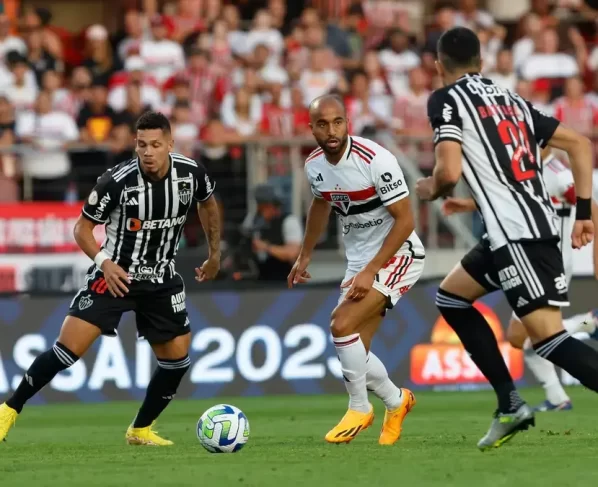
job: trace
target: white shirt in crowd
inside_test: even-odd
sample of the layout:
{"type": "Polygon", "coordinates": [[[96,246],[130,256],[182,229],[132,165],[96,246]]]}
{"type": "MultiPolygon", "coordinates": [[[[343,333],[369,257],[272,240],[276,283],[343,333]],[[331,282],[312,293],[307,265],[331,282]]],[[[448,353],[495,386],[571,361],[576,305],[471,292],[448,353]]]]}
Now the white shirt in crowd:
{"type": "MultiPolygon", "coordinates": [[[[142,85],[140,88],[141,103],[145,106],[149,106],[156,111],[162,104],[162,96],[160,90],[153,86],[149,85],[142,85]]],[[[127,105],[127,88],[124,84],[113,88],[108,95],[108,104],[116,111],[123,111],[127,105]]]]}
{"type": "Polygon", "coordinates": [[[276,29],[270,29],[266,30],[253,30],[248,33],[245,42],[246,53],[252,53],[257,46],[262,44],[267,46],[272,54],[273,55],[278,58],[281,54],[284,48],[284,40],[281,33],[276,29]]]}
{"type": "Polygon", "coordinates": [[[513,64],[516,70],[517,69],[521,68],[526,60],[534,53],[535,45],[533,39],[530,37],[524,37],[514,43],[512,48],[513,64]]]}
{"type": "Polygon", "coordinates": [[[256,130],[262,119],[262,114],[263,104],[259,95],[255,94],[251,96],[249,107],[249,120],[241,120],[237,115],[235,108],[235,97],[234,93],[227,93],[223,99],[220,112],[222,123],[227,127],[234,128],[242,135],[252,135],[256,130]]]}
{"type": "Polygon", "coordinates": [[[152,75],[161,84],[177,72],[185,68],[185,59],[183,50],[181,45],[173,41],[164,39],[160,41],[148,40],[142,42],[141,47],[140,54],[146,65],[147,72],[152,75]]]}
{"type": "Polygon", "coordinates": [[[9,36],[0,41],[0,59],[4,59],[7,53],[11,51],[16,51],[23,56],[27,56],[27,47],[25,43],[20,37],[9,36]]]}
{"type": "Polygon", "coordinates": [[[514,72],[505,75],[497,72],[492,72],[488,74],[488,78],[492,80],[496,84],[502,88],[514,91],[517,83],[518,78],[514,72]]]}
{"type": "Polygon", "coordinates": [[[336,87],[339,81],[339,74],[335,71],[330,69],[317,72],[309,70],[303,71],[299,81],[299,86],[303,94],[304,103],[307,105],[316,98],[326,94],[336,87]]]}
{"type": "Polygon", "coordinates": [[[67,152],[63,149],[63,145],[68,142],[75,141],[79,138],[78,128],[73,118],[64,112],[54,111],[41,115],[31,111],[21,113],[17,118],[15,130],[17,137],[33,138],[36,146],[40,147],[40,151],[27,151],[22,158],[23,170],[31,176],[40,179],[55,179],[67,175],[70,171],[70,162],[67,152]]]}
{"type": "Polygon", "coordinates": [[[575,76],[579,73],[579,67],[574,57],[570,55],[563,53],[546,54],[542,53],[535,53],[529,56],[521,68],[521,74],[524,79],[531,81],[542,78],[567,78],[575,76]]]}
{"type": "Polygon", "coordinates": [[[454,22],[455,26],[460,27],[466,27],[473,30],[477,29],[477,25],[487,29],[493,27],[495,24],[493,16],[489,13],[482,10],[477,10],[474,15],[472,19],[466,18],[464,14],[460,11],[455,13],[454,18],[454,22]]]}
{"type": "Polygon", "coordinates": [[[421,62],[420,56],[409,50],[398,53],[390,49],[385,49],[380,52],[379,57],[380,63],[387,73],[391,90],[395,96],[399,96],[408,91],[408,71],[419,66],[421,62]]]}

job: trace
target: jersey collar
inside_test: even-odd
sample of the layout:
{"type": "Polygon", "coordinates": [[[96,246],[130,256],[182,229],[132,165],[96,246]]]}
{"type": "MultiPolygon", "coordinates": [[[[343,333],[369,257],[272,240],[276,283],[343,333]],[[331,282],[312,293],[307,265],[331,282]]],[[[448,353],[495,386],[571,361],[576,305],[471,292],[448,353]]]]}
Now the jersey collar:
{"type": "Polygon", "coordinates": [[[457,82],[467,78],[471,78],[473,77],[478,78],[482,77],[481,73],[477,72],[471,72],[465,74],[459,78],[458,77],[457,82]]]}

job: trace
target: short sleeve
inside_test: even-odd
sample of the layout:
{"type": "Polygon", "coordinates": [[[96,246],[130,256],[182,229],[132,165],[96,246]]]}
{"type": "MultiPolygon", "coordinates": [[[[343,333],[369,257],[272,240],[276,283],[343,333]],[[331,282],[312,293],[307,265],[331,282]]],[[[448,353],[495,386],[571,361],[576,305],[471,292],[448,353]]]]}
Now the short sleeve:
{"type": "Polygon", "coordinates": [[[374,186],[384,206],[392,204],[408,196],[409,192],[405,178],[401,168],[396,158],[388,152],[384,152],[377,155],[371,164],[372,175],[374,186]]]}
{"type": "Polygon", "coordinates": [[[284,244],[290,244],[301,243],[303,236],[303,232],[301,223],[298,218],[294,215],[288,215],[284,220],[282,229],[284,244]]]}
{"type": "Polygon", "coordinates": [[[311,175],[308,166],[309,163],[306,163],[304,168],[306,176],[312,193],[314,197],[319,199],[323,199],[323,195],[321,193],[317,188],[318,178],[319,176],[321,179],[321,175],[311,175]]]}
{"type": "Polygon", "coordinates": [[[89,220],[97,224],[105,224],[113,210],[119,205],[120,199],[120,185],[112,178],[112,168],[101,176],[97,181],[96,185],[88,197],[84,204],[82,211],[83,216],[89,220]]]}
{"type": "Polygon", "coordinates": [[[559,125],[560,121],[553,117],[546,114],[539,110],[530,102],[526,101],[532,117],[534,127],[533,127],[536,140],[538,144],[541,148],[545,148],[559,125]]]}
{"type": "Polygon", "coordinates": [[[194,199],[199,202],[206,201],[213,194],[215,187],[215,181],[211,178],[206,169],[204,165],[198,162],[196,172],[196,185],[194,195],[194,199]]]}
{"type": "Polygon", "coordinates": [[[428,116],[430,124],[434,132],[434,145],[444,141],[452,141],[462,143],[462,122],[455,99],[444,90],[438,90],[431,95],[428,101],[428,116]]]}

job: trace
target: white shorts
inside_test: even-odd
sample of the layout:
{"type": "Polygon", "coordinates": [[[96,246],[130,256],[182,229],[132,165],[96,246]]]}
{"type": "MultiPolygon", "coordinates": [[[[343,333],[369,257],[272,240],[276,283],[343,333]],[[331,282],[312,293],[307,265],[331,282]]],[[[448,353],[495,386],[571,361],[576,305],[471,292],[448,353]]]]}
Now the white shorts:
{"type": "MultiPolygon", "coordinates": [[[[380,270],[376,276],[372,287],[377,290],[387,298],[387,309],[392,309],[396,304],[402,295],[406,293],[419,279],[423,271],[425,262],[425,258],[415,258],[410,254],[396,254],[384,268],[380,270]]],[[[348,269],[342,282],[345,283],[357,274],[361,270],[352,270],[348,269]]],[[[350,287],[341,288],[341,292],[338,303],[342,302],[350,288],[350,287]]]]}

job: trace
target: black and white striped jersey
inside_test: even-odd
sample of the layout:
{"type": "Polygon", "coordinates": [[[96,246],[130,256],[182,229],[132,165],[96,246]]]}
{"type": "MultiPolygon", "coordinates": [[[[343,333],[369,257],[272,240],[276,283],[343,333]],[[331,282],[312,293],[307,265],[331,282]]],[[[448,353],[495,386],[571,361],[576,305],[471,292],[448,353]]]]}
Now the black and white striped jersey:
{"type": "Polygon", "coordinates": [[[176,153],[170,153],[170,168],[166,176],[160,181],[150,180],[142,171],[137,158],[119,164],[102,175],[82,208],[82,215],[96,224],[105,224],[106,237],[101,249],[116,263],[128,272],[133,280],[151,280],[160,283],[175,276],[174,259],[189,210],[194,207],[193,200],[200,202],[206,200],[212,195],[215,185],[202,164],[176,153]]]}
{"type": "Polygon", "coordinates": [[[551,138],[558,126],[558,120],[544,114],[518,95],[502,88],[478,74],[470,74],[462,77],[454,83],[434,92],[428,101],[428,114],[434,133],[434,144],[444,141],[455,141],[461,144],[463,157],[463,176],[471,191],[484,220],[492,250],[512,242],[558,239],[558,218],[552,205],[542,177],[541,150],[551,138]]]}

